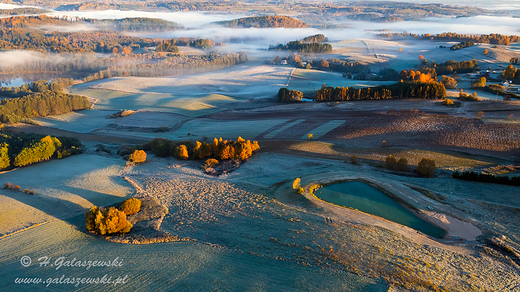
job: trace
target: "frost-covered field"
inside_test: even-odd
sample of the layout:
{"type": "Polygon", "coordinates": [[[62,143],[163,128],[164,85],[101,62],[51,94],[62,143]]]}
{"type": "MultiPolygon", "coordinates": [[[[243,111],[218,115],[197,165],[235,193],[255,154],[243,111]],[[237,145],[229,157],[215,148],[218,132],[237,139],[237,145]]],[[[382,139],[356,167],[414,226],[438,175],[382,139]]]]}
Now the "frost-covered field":
{"type": "Polygon", "coordinates": [[[246,99],[272,97],[277,94],[277,90],[272,89],[287,85],[291,72],[293,68],[286,66],[278,66],[262,65],[258,62],[248,62],[219,70],[204,73],[174,77],[157,77],[149,78],[139,77],[113,78],[80,85],[76,86],[77,90],[86,88],[110,90],[118,92],[168,94],[175,96],[186,97],[193,97],[206,96],[212,94],[219,94],[235,98],[246,99]]]}
{"type": "Polygon", "coordinates": [[[10,190],[0,189],[0,234],[5,235],[18,230],[59,218],[67,218],[95,205],[109,205],[119,201],[135,192],[120,176],[126,163],[121,159],[106,158],[98,155],[84,154],[77,156],[73,156],[60,160],[55,160],[7,172],[1,174],[2,183],[10,182],[21,187],[21,190],[28,189],[34,191],[34,196],[10,190]]]}
{"type": "Polygon", "coordinates": [[[64,130],[81,133],[87,133],[106,126],[115,120],[106,118],[115,111],[106,111],[102,110],[98,111],[90,110],[83,110],[76,112],[43,118],[32,118],[43,126],[61,129],[64,130]]]}

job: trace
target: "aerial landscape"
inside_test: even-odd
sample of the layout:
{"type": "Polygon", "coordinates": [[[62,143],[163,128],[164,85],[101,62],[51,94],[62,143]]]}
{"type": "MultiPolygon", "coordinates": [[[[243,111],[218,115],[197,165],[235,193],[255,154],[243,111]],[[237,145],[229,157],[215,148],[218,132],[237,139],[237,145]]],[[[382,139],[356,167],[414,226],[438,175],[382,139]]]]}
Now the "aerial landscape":
{"type": "Polygon", "coordinates": [[[0,291],[520,291],[520,1],[427,1],[351,1],[119,0],[0,0],[0,291]]]}

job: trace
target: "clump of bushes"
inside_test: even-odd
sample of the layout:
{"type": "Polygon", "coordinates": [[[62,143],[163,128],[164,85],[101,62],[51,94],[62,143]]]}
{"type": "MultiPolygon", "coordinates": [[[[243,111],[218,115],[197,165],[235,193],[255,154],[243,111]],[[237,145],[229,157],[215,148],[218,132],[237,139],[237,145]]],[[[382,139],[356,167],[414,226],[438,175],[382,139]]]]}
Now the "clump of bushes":
{"type": "Polygon", "coordinates": [[[119,233],[128,233],[133,226],[126,218],[125,212],[119,210],[113,207],[108,208],[110,209],[100,208],[94,206],[86,213],[87,219],[86,226],[87,230],[97,233],[101,235],[119,233]]]}
{"type": "Polygon", "coordinates": [[[446,98],[442,103],[444,104],[442,105],[450,106],[454,106],[454,104],[453,100],[446,98]]]}
{"type": "Polygon", "coordinates": [[[27,189],[23,189],[25,190],[21,191],[21,187],[17,185],[12,185],[14,184],[10,182],[8,183],[4,183],[3,186],[4,189],[10,189],[14,191],[21,192],[32,195],[34,195],[34,191],[27,189]]]}
{"type": "Polygon", "coordinates": [[[397,166],[396,164],[397,169],[403,171],[407,170],[408,166],[408,160],[405,158],[400,158],[397,162],[397,166]]]}
{"type": "Polygon", "coordinates": [[[350,161],[351,163],[356,165],[357,163],[358,165],[358,159],[356,155],[352,155],[350,158],[350,161]]]}
{"type": "Polygon", "coordinates": [[[206,162],[202,165],[202,169],[205,170],[209,169],[207,168],[212,168],[214,166],[219,164],[219,162],[218,160],[213,158],[210,158],[205,161],[206,162]]]}
{"type": "Polygon", "coordinates": [[[389,155],[386,160],[385,165],[386,168],[389,169],[395,169],[397,162],[396,158],[391,155],[389,155]]]}
{"type": "Polygon", "coordinates": [[[296,178],[293,182],[292,186],[295,191],[296,189],[299,194],[303,194],[305,192],[303,187],[301,187],[301,180],[300,178],[296,178]]]}
{"type": "Polygon", "coordinates": [[[431,159],[425,158],[423,158],[419,163],[417,168],[417,172],[422,175],[428,177],[432,176],[436,169],[435,161],[431,159]]]}
{"type": "Polygon", "coordinates": [[[215,138],[212,143],[202,143],[198,141],[189,141],[177,142],[170,140],[160,138],[156,138],[146,144],[144,144],[142,148],[146,150],[149,149],[157,156],[162,157],[175,156],[176,158],[185,160],[188,159],[198,159],[215,158],[221,160],[228,160],[233,159],[242,160],[246,160],[254,154],[260,147],[257,141],[246,140],[240,137],[236,141],[219,139],[215,138]]]}
{"type": "Polygon", "coordinates": [[[147,155],[145,151],[141,150],[136,150],[131,154],[129,155],[128,160],[129,162],[138,163],[143,163],[146,161],[147,155]]]}
{"type": "Polygon", "coordinates": [[[472,95],[470,95],[466,93],[465,94],[461,88],[458,99],[461,101],[479,101],[479,99],[475,91],[472,95]]]}
{"type": "Polygon", "coordinates": [[[122,202],[121,207],[120,205],[119,210],[123,212],[127,215],[130,215],[135,214],[139,212],[141,207],[141,202],[139,199],[135,198],[130,198],[122,202]]]}

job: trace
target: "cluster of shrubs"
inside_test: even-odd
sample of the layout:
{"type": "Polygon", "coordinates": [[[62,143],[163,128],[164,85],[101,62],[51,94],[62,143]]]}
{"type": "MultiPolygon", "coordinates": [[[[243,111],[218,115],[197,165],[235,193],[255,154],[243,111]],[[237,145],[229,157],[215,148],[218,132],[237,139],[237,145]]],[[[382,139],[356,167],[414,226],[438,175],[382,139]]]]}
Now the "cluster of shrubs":
{"type": "Polygon", "coordinates": [[[54,137],[35,134],[16,134],[0,132],[0,170],[16,167],[20,167],[46,160],[54,157],[60,159],[72,155],[82,153],[83,146],[79,140],[75,138],[65,137],[54,137]]]}
{"type": "Polygon", "coordinates": [[[428,177],[432,176],[436,169],[436,165],[434,160],[426,158],[423,158],[418,164],[416,171],[421,175],[428,177]]]}
{"type": "Polygon", "coordinates": [[[450,50],[457,50],[468,47],[474,46],[476,44],[472,41],[466,41],[458,44],[454,45],[450,47],[450,50]]]}
{"type": "Polygon", "coordinates": [[[143,163],[146,161],[147,155],[145,151],[141,150],[136,150],[131,154],[129,155],[128,160],[130,162],[138,164],[139,163],[143,163]]]}
{"type": "Polygon", "coordinates": [[[300,178],[296,178],[293,182],[292,186],[295,191],[296,189],[298,193],[302,194],[304,193],[304,189],[301,185],[301,180],[300,178]]]}
{"type": "Polygon", "coordinates": [[[139,212],[141,207],[141,201],[135,198],[131,198],[124,201],[119,208],[111,207],[107,209],[105,208],[94,206],[88,211],[86,213],[87,220],[86,221],[86,227],[88,231],[97,233],[101,235],[119,233],[128,233],[133,226],[127,219],[128,216],[139,212]]]}
{"type": "Polygon", "coordinates": [[[206,169],[212,168],[217,165],[219,164],[219,162],[218,160],[213,158],[208,158],[202,166],[203,171],[204,170],[208,170],[206,169]]]}
{"type": "Polygon", "coordinates": [[[212,143],[202,143],[198,141],[189,141],[177,142],[170,140],[160,138],[156,138],[142,146],[146,150],[151,150],[156,156],[163,157],[173,156],[179,159],[196,159],[217,158],[221,160],[227,160],[231,159],[246,160],[256,151],[261,148],[260,147],[257,141],[244,140],[243,138],[238,137],[237,141],[219,139],[215,138],[212,143]]]}
{"type": "Polygon", "coordinates": [[[468,171],[464,172],[455,172],[452,174],[453,178],[471,181],[490,183],[504,184],[507,185],[520,186],[520,176],[511,177],[507,176],[498,176],[490,174],[474,172],[475,171],[468,171]]]}
{"type": "MultiPolygon", "coordinates": [[[[420,175],[428,177],[432,176],[436,169],[435,161],[427,158],[423,158],[418,164],[418,166],[416,170],[420,175]]],[[[404,171],[408,169],[408,160],[405,158],[401,158],[398,160],[390,154],[385,161],[385,168],[390,169],[395,169],[399,170],[404,171]]]]}
{"type": "Polygon", "coordinates": [[[470,95],[466,93],[465,94],[461,88],[458,99],[461,101],[479,101],[479,99],[476,92],[470,95]]]}
{"type": "Polygon", "coordinates": [[[391,155],[389,155],[386,160],[385,163],[385,167],[388,169],[394,169],[403,170],[401,171],[407,170],[408,166],[408,160],[405,158],[401,158],[398,160],[394,157],[391,155]]]}
{"type": "MultiPolygon", "coordinates": [[[[21,187],[17,185],[12,185],[14,184],[10,182],[8,183],[4,183],[3,186],[4,189],[9,189],[15,191],[22,192],[21,187]]],[[[24,193],[31,195],[34,195],[34,191],[28,189],[24,189],[23,192],[24,193]]]]}

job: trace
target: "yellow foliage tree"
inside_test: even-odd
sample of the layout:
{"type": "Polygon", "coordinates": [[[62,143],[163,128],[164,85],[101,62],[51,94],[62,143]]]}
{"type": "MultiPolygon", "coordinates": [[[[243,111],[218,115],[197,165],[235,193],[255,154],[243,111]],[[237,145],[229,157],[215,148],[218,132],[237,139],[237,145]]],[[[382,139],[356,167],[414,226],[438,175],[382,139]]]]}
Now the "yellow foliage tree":
{"type": "Polygon", "coordinates": [[[189,157],[188,150],[186,145],[180,145],[176,147],[176,157],[179,159],[188,159],[189,157]]]}
{"type": "Polygon", "coordinates": [[[135,163],[143,163],[146,161],[147,155],[145,151],[141,150],[136,150],[131,154],[130,155],[128,160],[135,163]]]}
{"type": "Polygon", "coordinates": [[[293,182],[292,187],[294,188],[292,189],[297,189],[301,186],[300,183],[301,185],[301,180],[300,178],[296,178],[293,182]]]}

